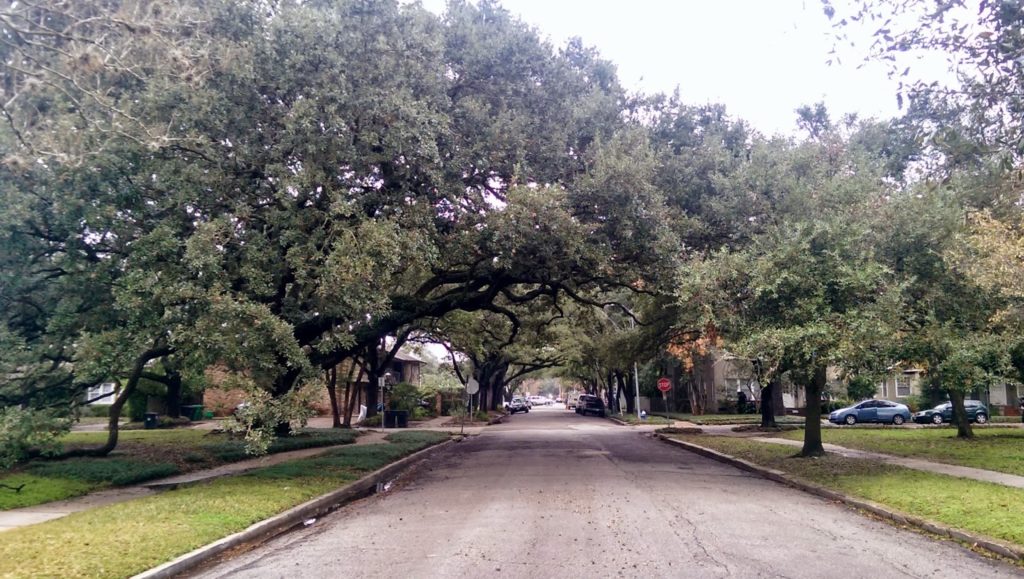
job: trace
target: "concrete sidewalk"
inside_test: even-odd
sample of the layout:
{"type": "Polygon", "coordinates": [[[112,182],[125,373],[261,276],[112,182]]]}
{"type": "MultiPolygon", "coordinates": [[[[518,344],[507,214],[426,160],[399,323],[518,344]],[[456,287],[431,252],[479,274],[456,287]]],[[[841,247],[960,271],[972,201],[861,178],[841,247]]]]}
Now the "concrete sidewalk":
{"type": "Polygon", "coordinates": [[[311,457],[339,448],[351,446],[383,443],[388,432],[376,430],[363,431],[353,444],[328,446],[284,452],[227,464],[218,467],[151,481],[134,486],[105,489],[74,498],[0,512],[0,532],[60,518],[74,513],[149,496],[161,491],[243,473],[293,460],[311,457]]]}
{"type": "MultiPolygon", "coordinates": [[[[825,450],[845,457],[876,460],[890,464],[916,470],[998,484],[1018,488],[1024,488],[1024,476],[1015,475],[975,468],[928,461],[919,459],[896,456],[852,449],[831,444],[823,444],[825,450]]],[[[765,437],[749,437],[750,440],[766,443],[798,447],[803,445],[802,441],[765,437]]]]}

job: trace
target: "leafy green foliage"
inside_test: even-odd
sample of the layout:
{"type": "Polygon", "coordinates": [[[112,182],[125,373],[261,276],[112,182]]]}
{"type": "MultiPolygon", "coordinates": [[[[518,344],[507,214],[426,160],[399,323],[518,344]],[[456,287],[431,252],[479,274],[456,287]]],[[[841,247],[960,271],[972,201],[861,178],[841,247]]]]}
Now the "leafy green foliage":
{"type": "Polygon", "coordinates": [[[62,417],[52,411],[25,409],[14,406],[0,408],[0,470],[6,469],[23,460],[33,453],[53,454],[60,448],[60,437],[71,428],[71,419],[62,417]]]}
{"type": "Polygon", "coordinates": [[[870,377],[861,375],[851,377],[846,384],[847,395],[850,400],[857,401],[872,398],[876,391],[876,384],[870,377]]]}

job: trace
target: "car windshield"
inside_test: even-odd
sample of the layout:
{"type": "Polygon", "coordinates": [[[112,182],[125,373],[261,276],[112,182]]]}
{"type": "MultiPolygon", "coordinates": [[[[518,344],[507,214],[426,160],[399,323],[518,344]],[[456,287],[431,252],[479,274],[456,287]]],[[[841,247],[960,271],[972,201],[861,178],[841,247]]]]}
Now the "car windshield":
{"type": "Polygon", "coordinates": [[[945,403],[937,406],[932,409],[935,410],[940,411],[950,407],[950,403],[945,403]]]}

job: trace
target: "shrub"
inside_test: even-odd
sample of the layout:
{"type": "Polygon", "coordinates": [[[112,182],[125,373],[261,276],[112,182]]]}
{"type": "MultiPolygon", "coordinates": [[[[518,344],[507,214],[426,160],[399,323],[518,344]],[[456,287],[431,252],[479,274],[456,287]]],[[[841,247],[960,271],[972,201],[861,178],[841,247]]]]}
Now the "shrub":
{"type": "Polygon", "coordinates": [[[928,408],[932,406],[928,397],[921,395],[912,395],[905,398],[904,401],[911,412],[917,412],[925,408],[928,408]]]}
{"type": "Polygon", "coordinates": [[[128,398],[125,409],[121,412],[127,415],[132,422],[142,422],[147,409],[149,395],[137,388],[128,398]]]}
{"type": "Polygon", "coordinates": [[[371,416],[364,419],[360,424],[362,426],[381,426],[382,415],[378,414],[377,415],[371,416]]]}
{"type": "Polygon", "coordinates": [[[473,420],[480,422],[490,422],[490,415],[486,411],[480,410],[475,413],[473,420]]]}
{"type": "Polygon", "coordinates": [[[389,403],[388,405],[390,410],[412,411],[413,409],[417,408],[420,400],[420,394],[417,388],[409,383],[403,382],[394,385],[390,391],[388,398],[389,403]]]}
{"type": "Polygon", "coordinates": [[[96,404],[97,405],[86,405],[79,407],[79,412],[82,417],[101,417],[105,418],[109,416],[109,406],[96,404]]]}
{"type": "Polygon", "coordinates": [[[417,407],[412,410],[411,415],[411,420],[424,420],[428,419],[432,417],[432,413],[423,408],[417,407]]]}
{"type": "Polygon", "coordinates": [[[822,404],[822,413],[825,414],[830,413],[836,410],[850,406],[855,402],[845,399],[840,399],[836,400],[831,400],[822,404]]]}
{"type": "Polygon", "coordinates": [[[6,469],[23,460],[33,453],[49,454],[59,450],[59,437],[67,433],[71,426],[71,418],[58,416],[50,411],[25,409],[12,406],[0,409],[0,469],[6,469]]]}
{"type": "Polygon", "coordinates": [[[874,397],[877,387],[873,380],[866,376],[859,375],[850,378],[847,384],[847,394],[850,399],[858,401],[874,397]]]}
{"type": "Polygon", "coordinates": [[[191,424],[191,420],[183,417],[173,418],[165,416],[161,416],[158,421],[158,426],[161,428],[171,428],[181,426],[187,426],[191,424]]]}

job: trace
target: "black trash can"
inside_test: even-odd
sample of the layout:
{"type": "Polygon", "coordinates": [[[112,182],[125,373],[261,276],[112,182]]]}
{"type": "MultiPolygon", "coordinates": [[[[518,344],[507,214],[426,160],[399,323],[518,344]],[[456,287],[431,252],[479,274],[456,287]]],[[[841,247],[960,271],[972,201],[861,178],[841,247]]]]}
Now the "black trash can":
{"type": "Polygon", "coordinates": [[[144,415],[144,429],[154,429],[158,427],[158,414],[153,412],[145,412],[144,415]]]}
{"type": "Polygon", "coordinates": [[[383,428],[407,428],[409,412],[402,410],[385,410],[383,416],[383,428]]]}

